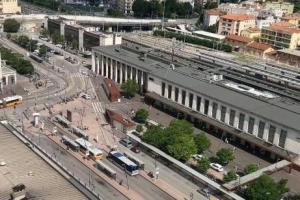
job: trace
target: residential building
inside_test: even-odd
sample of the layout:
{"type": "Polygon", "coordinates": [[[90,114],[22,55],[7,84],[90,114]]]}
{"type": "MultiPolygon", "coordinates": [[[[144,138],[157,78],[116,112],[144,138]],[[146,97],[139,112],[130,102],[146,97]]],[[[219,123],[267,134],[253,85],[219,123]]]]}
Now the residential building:
{"type": "Polygon", "coordinates": [[[291,49],[280,49],[282,50],[278,50],[277,53],[274,57],[274,59],[282,63],[284,63],[288,64],[292,66],[300,69],[300,52],[299,50],[291,49]]]}
{"type": "Polygon", "coordinates": [[[232,46],[236,51],[240,51],[246,47],[247,45],[254,41],[253,39],[237,35],[231,34],[232,35],[227,35],[225,39],[226,43],[232,46]]]}
{"type": "Polygon", "coordinates": [[[257,28],[261,29],[261,28],[270,26],[272,24],[276,22],[279,22],[280,20],[281,19],[277,19],[273,14],[274,13],[268,10],[262,10],[256,18],[256,24],[257,28]]]}
{"type": "Polygon", "coordinates": [[[219,21],[221,13],[218,9],[208,9],[210,10],[205,10],[204,14],[204,18],[203,23],[205,27],[206,25],[206,27],[214,25],[219,21]]]}
{"type": "Polygon", "coordinates": [[[12,14],[21,13],[21,6],[18,5],[18,0],[0,0],[0,14],[12,14]]]}
{"type": "Polygon", "coordinates": [[[261,42],[269,44],[279,49],[283,49],[285,48],[292,49],[296,49],[300,43],[300,28],[299,28],[293,24],[292,24],[285,22],[281,22],[273,24],[269,27],[264,27],[262,30],[261,35],[261,39],[260,37],[261,42]]]}
{"type": "Polygon", "coordinates": [[[229,3],[223,3],[218,6],[218,9],[222,12],[226,13],[227,14],[236,14],[251,15],[256,16],[259,14],[259,10],[261,9],[260,5],[255,3],[248,3],[247,1],[239,4],[229,3]]]}
{"type": "Polygon", "coordinates": [[[268,10],[274,9],[278,9],[282,10],[285,15],[290,14],[292,14],[294,9],[294,4],[292,3],[285,2],[281,1],[277,2],[272,1],[268,1],[267,3],[266,1],[264,8],[268,10]]]}
{"type": "Polygon", "coordinates": [[[269,53],[275,50],[269,45],[257,42],[256,43],[255,41],[250,43],[243,49],[243,53],[249,54],[252,55],[263,58],[266,58],[268,53],[269,53]]]}
{"type": "Polygon", "coordinates": [[[132,7],[132,6],[134,2],[134,0],[112,0],[110,3],[110,7],[115,8],[113,9],[117,9],[119,10],[126,15],[130,15],[133,14],[132,7]]]}
{"type": "Polygon", "coordinates": [[[300,153],[299,132],[300,134],[300,105],[297,103],[291,103],[290,100],[272,93],[250,87],[242,84],[227,80],[223,80],[222,75],[213,75],[197,69],[202,65],[195,63],[193,67],[184,61],[174,68],[164,59],[159,56],[146,56],[146,49],[130,47],[120,46],[99,47],[93,48],[92,55],[92,71],[98,75],[112,79],[120,85],[128,79],[135,80],[139,85],[145,95],[145,102],[174,116],[180,118],[184,118],[205,130],[209,130],[215,134],[223,138],[230,138],[230,141],[249,147],[254,151],[261,152],[266,156],[275,160],[279,158],[290,158],[300,153]]]}
{"type": "Polygon", "coordinates": [[[296,15],[285,16],[281,18],[281,21],[289,23],[294,25],[299,28],[300,28],[300,14],[298,15],[294,14],[296,15]]]}
{"type": "Polygon", "coordinates": [[[258,38],[261,36],[261,30],[255,27],[253,28],[251,28],[241,31],[241,36],[248,38],[253,38],[251,39],[258,38]]]}
{"type": "Polygon", "coordinates": [[[225,35],[233,34],[237,35],[241,35],[241,31],[254,27],[255,27],[255,16],[249,15],[243,15],[231,14],[227,14],[229,15],[224,15],[220,17],[220,20],[218,30],[218,34],[225,35]]]}

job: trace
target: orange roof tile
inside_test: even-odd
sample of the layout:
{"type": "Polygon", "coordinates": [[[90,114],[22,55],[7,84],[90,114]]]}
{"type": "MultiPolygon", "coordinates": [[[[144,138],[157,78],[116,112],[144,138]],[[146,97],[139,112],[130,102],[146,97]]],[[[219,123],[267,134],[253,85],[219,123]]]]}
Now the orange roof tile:
{"type": "Polygon", "coordinates": [[[111,110],[106,110],[106,112],[110,119],[114,120],[120,123],[124,126],[128,128],[136,126],[135,125],[131,120],[124,118],[121,114],[111,110]]]}
{"type": "Polygon", "coordinates": [[[248,47],[264,51],[270,48],[273,48],[269,45],[265,44],[256,42],[253,42],[248,45],[246,46],[248,47]]]}
{"type": "Polygon", "coordinates": [[[226,38],[226,40],[232,40],[237,41],[243,43],[249,43],[253,41],[253,39],[245,37],[232,34],[231,35],[227,35],[226,38]]]}
{"type": "Polygon", "coordinates": [[[231,20],[236,20],[237,22],[237,20],[241,21],[246,20],[255,20],[255,16],[251,15],[239,14],[241,15],[237,14],[227,14],[229,15],[225,15],[220,18],[231,20]]]}
{"type": "Polygon", "coordinates": [[[286,22],[282,22],[284,21],[277,23],[271,25],[270,28],[272,30],[279,31],[287,33],[300,33],[300,28],[298,28],[293,24],[286,22]]]}

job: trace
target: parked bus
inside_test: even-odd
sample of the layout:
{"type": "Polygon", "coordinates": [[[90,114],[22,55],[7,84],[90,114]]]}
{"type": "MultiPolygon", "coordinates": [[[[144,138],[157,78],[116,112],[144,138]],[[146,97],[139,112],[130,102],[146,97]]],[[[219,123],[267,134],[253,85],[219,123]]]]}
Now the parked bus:
{"type": "Polygon", "coordinates": [[[80,147],[77,143],[68,137],[64,135],[63,135],[61,139],[63,143],[69,147],[74,151],[79,151],[80,147]]]}
{"type": "Polygon", "coordinates": [[[144,169],[145,165],[144,162],[143,162],[131,154],[127,152],[128,153],[125,152],[124,154],[127,158],[131,160],[137,165],[139,169],[144,169]]]}
{"type": "Polygon", "coordinates": [[[11,106],[15,106],[22,103],[22,96],[16,95],[15,96],[7,97],[0,99],[0,108],[11,107],[11,106]]]}
{"type": "Polygon", "coordinates": [[[94,160],[98,160],[102,159],[103,153],[101,150],[95,147],[88,141],[82,138],[80,138],[75,140],[78,145],[80,146],[80,150],[88,155],[88,157],[93,159],[94,160]]]}
{"type": "Polygon", "coordinates": [[[80,149],[81,151],[85,153],[89,150],[87,149],[94,146],[88,141],[82,138],[77,139],[75,140],[78,145],[79,143],[80,149]]]}
{"type": "Polygon", "coordinates": [[[117,173],[107,165],[101,161],[99,160],[97,160],[96,163],[96,167],[100,170],[107,174],[109,176],[113,178],[114,179],[116,179],[117,173]]]}
{"type": "Polygon", "coordinates": [[[89,139],[89,136],[81,129],[73,125],[71,125],[70,128],[71,132],[81,138],[85,138],[83,139],[87,140],[89,139]]]}
{"type": "Polygon", "coordinates": [[[101,160],[103,156],[103,154],[102,150],[99,149],[95,147],[89,147],[88,149],[89,157],[96,161],[97,160],[101,160]]]}
{"type": "Polygon", "coordinates": [[[109,158],[115,162],[115,163],[119,165],[119,167],[124,168],[127,173],[131,175],[135,175],[139,174],[138,166],[133,162],[130,160],[120,152],[118,151],[111,151],[109,154],[109,158]]]}

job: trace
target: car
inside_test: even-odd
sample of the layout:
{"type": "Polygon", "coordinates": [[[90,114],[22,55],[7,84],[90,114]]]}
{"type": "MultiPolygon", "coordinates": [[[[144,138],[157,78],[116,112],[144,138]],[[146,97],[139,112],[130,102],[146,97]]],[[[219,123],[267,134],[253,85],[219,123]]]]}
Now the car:
{"type": "Polygon", "coordinates": [[[55,46],[59,48],[60,48],[64,47],[60,44],[56,44],[55,46]]]}
{"type": "Polygon", "coordinates": [[[202,159],[203,157],[203,155],[199,154],[194,154],[192,157],[193,159],[198,161],[202,159]]]}
{"type": "Polygon", "coordinates": [[[85,93],[81,93],[83,94],[80,94],[80,97],[85,98],[83,99],[90,100],[91,98],[91,96],[85,93]]]}
{"type": "Polygon", "coordinates": [[[131,149],[129,149],[135,153],[140,153],[141,151],[140,147],[136,146],[132,147],[131,149]]]}
{"type": "Polygon", "coordinates": [[[210,166],[211,168],[219,172],[223,172],[224,170],[223,166],[217,163],[211,163],[210,166]]]}
{"type": "Polygon", "coordinates": [[[124,138],[120,140],[119,143],[128,148],[134,147],[133,146],[133,145],[131,141],[127,138],[124,138]]]}
{"type": "Polygon", "coordinates": [[[211,194],[211,189],[207,187],[208,188],[203,188],[199,189],[201,188],[197,189],[197,193],[198,192],[206,197],[209,197],[211,194]]]}

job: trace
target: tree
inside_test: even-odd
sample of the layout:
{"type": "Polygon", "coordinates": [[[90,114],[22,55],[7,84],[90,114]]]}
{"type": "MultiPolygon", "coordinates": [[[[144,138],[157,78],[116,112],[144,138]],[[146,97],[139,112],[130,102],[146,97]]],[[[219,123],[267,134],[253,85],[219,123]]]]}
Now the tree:
{"type": "Polygon", "coordinates": [[[132,10],[133,10],[135,18],[136,17],[144,17],[145,14],[148,6],[148,2],[144,0],[135,0],[132,6],[132,10]]]}
{"type": "Polygon", "coordinates": [[[143,129],[142,125],[137,125],[136,130],[136,131],[140,133],[144,130],[143,129]]]}
{"type": "Polygon", "coordinates": [[[238,177],[235,171],[234,170],[230,170],[226,175],[225,174],[223,179],[225,182],[229,182],[237,179],[238,177]]]}
{"type": "Polygon", "coordinates": [[[45,28],[40,31],[40,36],[44,37],[48,37],[49,35],[49,31],[45,28]]]}
{"type": "Polygon", "coordinates": [[[211,142],[208,138],[204,133],[199,133],[201,134],[196,135],[194,138],[195,143],[197,148],[197,152],[200,154],[204,152],[206,150],[211,146],[211,142]]]}
{"type": "Polygon", "coordinates": [[[48,46],[42,45],[41,45],[39,49],[39,54],[41,57],[45,57],[47,53],[48,48],[46,47],[48,46]]]}
{"type": "Polygon", "coordinates": [[[113,17],[123,17],[124,16],[122,12],[120,10],[116,9],[108,9],[107,11],[107,15],[113,17]]]}
{"type": "Polygon", "coordinates": [[[217,8],[218,7],[218,3],[216,2],[207,2],[204,7],[206,9],[210,9],[217,8]]]}
{"type": "Polygon", "coordinates": [[[207,171],[210,167],[210,161],[207,157],[203,157],[202,159],[198,161],[197,168],[196,167],[197,171],[199,171],[201,173],[206,173],[207,171]]]}
{"type": "Polygon", "coordinates": [[[133,80],[128,80],[121,85],[121,89],[124,91],[127,96],[127,97],[131,97],[135,96],[135,95],[139,90],[139,86],[137,82],[133,80]]]}
{"type": "Polygon", "coordinates": [[[287,187],[287,180],[281,179],[280,181],[276,182],[269,176],[265,175],[262,175],[261,177],[257,179],[255,183],[250,185],[246,190],[245,194],[246,194],[247,199],[252,200],[280,200],[286,192],[290,191],[287,187]]]}
{"type": "Polygon", "coordinates": [[[191,155],[196,153],[197,151],[196,146],[194,142],[193,137],[192,135],[181,135],[176,137],[174,143],[171,144],[167,146],[167,149],[170,155],[179,160],[184,161],[188,160],[191,156],[191,155]]]}
{"type": "Polygon", "coordinates": [[[61,33],[56,32],[55,33],[51,35],[52,40],[54,44],[63,44],[64,42],[64,37],[59,34],[61,33]]]}
{"type": "Polygon", "coordinates": [[[258,170],[258,168],[257,164],[248,164],[244,169],[244,173],[247,174],[253,173],[254,172],[258,170]]]}
{"type": "Polygon", "coordinates": [[[218,162],[223,165],[227,165],[230,161],[234,160],[235,158],[234,154],[232,150],[228,148],[222,148],[217,152],[216,156],[217,155],[218,162]]]}
{"type": "Polygon", "coordinates": [[[19,36],[16,40],[17,44],[24,48],[26,48],[28,44],[30,39],[26,36],[24,35],[19,36]]]}
{"type": "Polygon", "coordinates": [[[20,27],[20,23],[18,22],[14,19],[5,19],[3,26],[4,28],[4,32],[13,33],[14,33],[18,32],[20,27]]]}
{"type": "Polygon", "coordinates": [[[146,110],[142,108],[140,109],[136,112],[135,119],[137,122],[141,123],[145,123],[149,115],[149,112],[146,110]]]}

